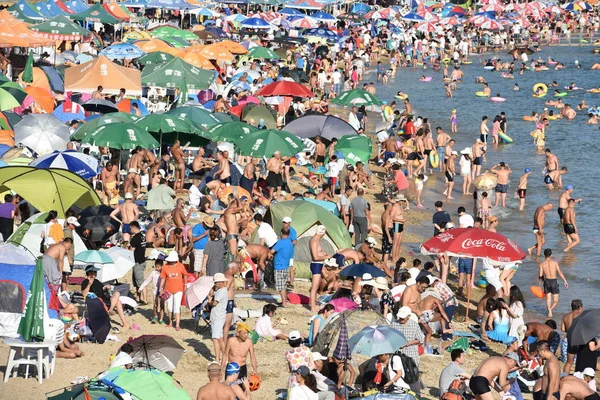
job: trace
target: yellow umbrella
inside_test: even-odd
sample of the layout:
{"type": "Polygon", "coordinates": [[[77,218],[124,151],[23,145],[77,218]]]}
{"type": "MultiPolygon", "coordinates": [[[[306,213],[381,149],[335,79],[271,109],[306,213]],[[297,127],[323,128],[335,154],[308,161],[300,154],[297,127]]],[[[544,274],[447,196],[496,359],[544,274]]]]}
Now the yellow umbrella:
{"type": "Polygon", "coordinates": [[[484,173],[480,175],[475,179],[474,183],[477,188],[483,190],[489,190],[493,188],[497,185],[497,177],[487,172],[484,172],[484,173]]]}
{"type": "Polygon", "coordinates": [[[130,31],[129,31],[123,35],[122,40],[124,42],[128,41],[147,40],[151,39],[152,37],[148,32],[136,30],[132,30],[130,31]]]}

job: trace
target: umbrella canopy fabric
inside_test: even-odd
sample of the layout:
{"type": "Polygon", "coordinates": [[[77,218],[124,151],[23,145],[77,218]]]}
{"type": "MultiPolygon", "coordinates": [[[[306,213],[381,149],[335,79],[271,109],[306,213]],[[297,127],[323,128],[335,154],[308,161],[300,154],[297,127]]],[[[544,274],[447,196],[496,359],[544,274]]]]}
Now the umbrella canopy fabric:
{"type": "Polygon", "coordinates": [[[215,73],[210,71],[195,67],[179,58],[176,58],[164,64],[154,65],[151,64],[144,68],[141,79],[144,85],[162,87],[179,87],[182,80],[185,79],[188,89],[206,89],[211,85],[215,78],[215,73]]]}
{"type": "Polygon", "coordinates": [[[142,95],[141,78],[141,74],[139,70],[123,67],[111,62],[109,59],[103,56],[99,57],[80,65],[71,67],[65,70],[64,82],[65,90],[69,91],[85,93],[91,93],[96,90],[98,86],[102,86],[105,94],[119,94],[121,88],[125,88],[128,95],[142,95]]]}
{"type": "Polygon", "coordinates": [[[70,139],[69,128],[57,118],[51,114],[28,114],[18,123],[14,126],[15,136],[15,143],[20,143],[30,148],[40,155],[44,155],[52,152],[55,150],[65,150],[66,146],[70,139]]]}
{"type": "Polygon", "coordinates": [[[127,342],[133,346],[134,351],[132,357],[134,362],[141,362],[164,372],[175,370],[178,362],[182,356],[185,350],[175,339],[170,336],[164,335],[142,335],[127,342]]]}
{"type": "Polygon", "coordinates": [[[192,106],[182,106],[171,110],[166,113],[168,115],[174,115],[181,118],[191,121],[194,125],[202,127],[208,127],[216,125],[222,122],[209,111],[200,107],[192,106]]]}
{"type": "Polygon", "coordinates": [[[284,130],[294,134],[301,138],[311,138],[319,136],[330,141],[334,138],[339,138],[340,136],[353,135],[357,135],[358,133],[352,126],[341,118],[330,115],[305,115],[291,122],[284,127],[284,130]]]}
{"type": "Polygon", "coordinates": [[[313,28],[303,31],[302,35],[305,37],[314,37],[326,39],[328,41],[338,41],[339,38],[337,34],[331,30],[326,28],[322,28],[318,27],[319,28],[313,28]]]}
{"type": "Polygon", "coordinates": [[[142,400],[146,399],[159,400],[191,400],[184,389],[176,386],[175,381],[171,376],[157,369],[149,369],[145,368],[141,369],[125,369],[120,367],[116,367],[107,371],[104,379],[112,382],[124,390],[135,394],[136,397],[142,400]]]}
{"type": "Polygon", "coordinates": [[[287,80],[282,80],[280,81],[274,82],[259,89],[256,93],[257,96],[286,96],[309,97],[314,97],[313,92],[309,89],[302,85],[293,81],[287,80]]]}
{"type": "Polygon", "coordinates": [[[72,41],[79,40],[92,35],[92,33],[73,22],[63,15],[59,15],[51,19],[33,26],[30,29],[39,33],[44,36],[53,40],[63,40],[72,41]]]}
{"type": "Polygon", "coordinates": [[[128,250],[120,247],[113,247],[107,250],[99,252],[103,254],[107,254],[112,262],[106,263],[102,263],[98,272],[97,277],[98,280],[103,283],[122,278],[134,267],[135,263],[133,251],[128,250]]]}
{"type": "Polygon", "coordinates": [[[39,168],[45,169],[52,168],[56,168],[68,170],[76,174],[84,179],[88,179],[97,175],[98,165],[98,160],[91,156],[72,150],[67,150],[62,152],[56,151],[38,158],[33,161],[30,165],[39,168]]]}
{"type": "Polygon", "coordinates": [[[143,128],[157,138],[162,141],[163,135],[175,135],[182,143],[189,142],[194,146],[200,146],[208,144],[208,140],[199,133],[202,128],[198,129],[192,122],[184,118],[171,114],[150,114],[142,118],[136,122],[136,126],[143,128]]]}
{"type": "Polygon", "coordinates": [[[83,179],[69,171],[58,169],[39,169],[28,166],[0,167],[0,190],[4,191],[8,189],[15,191],[37,209],[44,212],[56,210],[59,217],[63,217],[68,209],[74,205],[80,208],[101,204],[97,194],[83,179]],[[40,193],[45,194],[40,197],[40,193]]]}
{"type": "Polygon", "coordinates": [[[141,65],[145,65],[144,66],[152,64],[163,64],[169,62],[176,57],[172,54],[161,51],[156,51],[145,54],[136,61],[141,65]]]}
{"type": "Polygon", "coordinates": [[[283,156],[293,156],[303,150],[304,146],[303,142],[294,135],[288,132],[270,129],[262,130],[252,133],[237,141],[235,144],[240,154],[253,157],[271,157],[277,150],[283,156]]]}
{"type": "Polygon", "coordinates": [[[5,82],[0,85],[0,111],[10,110],[17,107],[24,101],[27,96],[27,94],[19,84],[15,82],[5,82]]]}
{"type": "Polygon", "coordinates": [[[243,28],[256,29],[270,29],[271,25],[269,23],[258,17],[251,17],[253,18],[248,18],[244,20],[241,24],[242,29],[243,28]]]}
{"type": "Polygon", "coordinates": [[[280,57],[272,50],[268,48],[258,46],[260,47],[255,47],[250,50],[247,56],[248,58],[253,59],[279,59],[280,57]]]}
{"type": "Polygon", "coordinates": [[[348,266],[341,271],[340,272],[340,276],[346,277],[349,276],[358,277],[362,277],[365,273],[369,273],[373,278],[380,277],[386,277],[385,273],[380,269],[370,264],[363,263],[359,264],[353,264],[348,266]]]}
{"type": "Polygon", "coordinates": [[[99,127],[103,125],[120,122],[135,122],[140,118],[134,115],[122,112],[118,112],[116,113],[112,113],[101,116],[93,120],[81,125],[75,132],[72,136],[72,140],[80,140],[87,135],[95,130],[99,127]]]}
{"type": "Polygon", "coordinates": [[[368,137],[356,135],[348,135],[340,138],[334,148],[334,152],[341,152],[343,155],[347,163],[354,165],[359,161],[366,165],[372,154],[372,142],[368,137]]]}
{"type": "Polygon", "coordinates": [[[27,297],[27,302],[24,309],[24,313],[20,321],[17,333],[22,336],[25,341],[42,341],[45,339],[44,328],[44,320],[46,316],[46,298],[44,286],[45,284],[44,272],[42,258],[37,258],[34,274],[27,297]]]}
{"type": "Polygon", "coordinates": [[[110,59],[134,59],[142,57],[145,53],[140,49],[133,44],[125,43],[118,43],[107,47],[103,49],[100,53],[101,56],[104,56],[110,59]]]}
{"type": "Polygon", "coordinates": [[[174,37],[181,38],[185,40],[197,40],[197,36],[193,32],[173,27],[174,26],[161,26],[150,31],[151,35],[154,37],[162,39],[165,38],[174,37]]]}
{"type": "Polygon", "coordinates": [[[76,230],[80,236],[91,242],[103,242],[119,230],[120,223],[109,216],[114,209],[111,207],[101,204],[102,205],[91,206],[84,209],[79,215],[78,221],[80,225],[76,230]]]}
{"type": "Polygon", "coordinates": [[[488,173],[483,173],[476,178],[474,182],[475,185],[478,189],[487,190],[494,188],[497,184],[497,180],[496,176],[488,173]]]}
{"type": "Polygon", "coordinates": [[[266,126],[270,129],[276,129],[276,112],[270,107],[249,103],[243,107],[241,115],[242,119],[249,122],[253,120],[258,123],[262,118],[266,126]]]}
{"type": "Polygon", "coordinates": [[[105,114],[115,112],[119,111],[118,110],[116,105],[110,101],[102,99],[91,99],[81,105],[85,110],[89,112],[95,112],[105,114]]]}
{"type": "Polygon", "coordinates": [[[600,309],[585,310],[577,317],[573,321],[567,333],[567,340],[570,346],[575,346],[586,345],[597,336],[600,331],[600,309]]]}
{"type": "Polygon", "coordinates": [[[133,149],[139,146],[146,148],[155,148],[159,147],[159,143],[147,132],[142,128],[132,123],[125,123],[117,122],[100,126],[82,138],[82,143],[87,143],[99,146],[104,146],[117,149],[133,149]]]}
{"type": "Polygon", "coordinates": [[[366,91],[361,89],[355,89],[343,92],[332,100],[331,99],[331,103],[345,106],[360,105],[370,106],[371,105],[379,106],[383,104],[377,97],[366,91]]]}
{"type": "Polygon", "coordinates": [[[101,265],[113,263],[112,259],[106,252],[95,250],[87,250],[80,253],[74,255],[74,259],[75,263],[86,265],[90,264],[97,265],[101,265]]]}
{"type": "Polygon", "coordinates": [[[526,253],[513,242],[504,236],[490,231],[471,228],[458,228],[445,231],[427,241],[421,245],[421,250],[422,254],[440,254],[444,253],[451,256],[469,258],[478,258],[486,260],[492,264],[497,265],[510,265],[525,258],[526,253]]]}
{"type": "Polygon", "coordinates": [[[117,18],[108,12],[100,3],[96,3],[96,4],[90,7],[86,10],[80,13],[69,15],[69,18],[76,21],[80,21],[99,22],[105,24],[109,24],[113,25],[118,24],[123,21],[121,21],[117,18]]]}
{"type": "Polygon", "coordinates": [[[351,353],[349,345],[349,339],[348,330],[344,316],[343,318],[341,323],[339,335],[337,344],[335,349],[332,356],[338,360],[351,360],[351,353]]]}
{"type": "Polygon", "coordinates": [[[24,70],[21,76],[21,80],[26,83],[32,83],[33,81],[33,54],[34,53],[30,52],[26,61],[25,65],[24,70]]]}
{"type": "Polygon", "coordinates": [[[202,276],[194,282],[187,287],[186,296],[186,301],[187,307],[191,310],[193,309],[204,301],[213,287],[214,283],[212,277],[208,276],[202,276]]]}
{"type": "Polygon", "coordinates": [[[189,53],[185,53],[182,57],[183,61],[196,67],[207,70],[216,70],[212,62],[198,52],[191,52],[189,53]]]}
{"type": "Polygon", "coordinates": [[[348,344],[352,354],[360,354],[368,357],[372,357],[384,354],[393,354],[401,347],[407,344],[408,342],[404,335],[399,331],[388,326],[381,325],[369,326],[364,328],[359,332],[350,338],[348,344]]]}
{"type": "Polygon", "coordinates": [[[202,47],[199,51],[200,54],[210,60],[215,60],[229,62],[235,61],[235,58],[229,51],[224,48],[220,47],[218,43],[213,44],[202,47]]]}
{"type": "Polygon", "coordinates": [[[67,101],[58,106],[52,113],[52,115],[59,119],[62,123],[67,124],[73,120],[81,120],[85,119],[85,111],[81,105],[77,103],[67,100],[67,101]]]}
{"type": "Polygon", "coordinates": [[[24,100],[23,107],[28,101],[29,98],[32,101],[28,104],[28,108],[34,102],[38,104],[44,112],[48,113],[52,113],[54,110],[55,101],[54,97],[50,91],[44,88],[32,86],[25,87],[25,90],[29,96],[24,100]]]}
{"type": "Polygon", "coordinates": [[[202,133],[202,135],[214,142],[223,141],[234,143],[247,135],[258,131],[257,128],[242,122],[237,121],[235,122],[220,123],[208,129],[206,133],[202,133]]]}

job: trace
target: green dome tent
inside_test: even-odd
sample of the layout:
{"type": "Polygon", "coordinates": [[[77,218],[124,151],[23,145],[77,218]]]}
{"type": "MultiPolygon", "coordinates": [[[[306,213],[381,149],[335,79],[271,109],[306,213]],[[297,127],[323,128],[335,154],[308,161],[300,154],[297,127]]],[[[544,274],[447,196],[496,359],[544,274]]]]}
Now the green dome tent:
{"type": "MultiPolygon", "coordinates": [[[[309,241],[316,233],[317,225],[323,225],[327,228],[327,232],[321,242],[323,250],[331,254],[340,249],[352,247],[350,235],[342,220],[319,205],[303,200],[281,202],[271,205],[265,215],[265,221],[270,224],[278,235],[283,226],[282,219],[287,216],[292,219],[291,225],[296,231],[298,239],[294,255],[294,263],[296,270],[295,277],[310,278],[309,266],[311,259],[309,245],[309,241]]],[[[253,242],[258,243],[256,233],[253,237],[253,242]]]]}

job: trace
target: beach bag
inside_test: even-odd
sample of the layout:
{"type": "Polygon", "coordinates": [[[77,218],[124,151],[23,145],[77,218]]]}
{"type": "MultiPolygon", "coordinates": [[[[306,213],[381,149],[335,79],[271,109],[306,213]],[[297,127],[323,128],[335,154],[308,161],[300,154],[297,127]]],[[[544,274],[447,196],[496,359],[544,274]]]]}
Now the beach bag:
{"type": "Polygon", "coordinates": [[[167,300],[171,297],[171,293],[167,292],[168,291],[163,291],[159,296],[162,300],[166,301],[167,300]]]}
{"type": "Polygon", "coordinates": [[[442,395],[441,400],[463,400],[467,391],[468,387],[463,379],[458,378],[453,380],[450,385],[447,391],[442,395]]]}
{"type": "Polygon", "coordinates": [[[394,355],[400,356],[401,360],[404,371],[404,377],[402,378],[404,382],[410,385],[418,382],[420,377],[420,372],[417,365],[414,360],[410,357],[402,353],[398,352],[394,355]]]}

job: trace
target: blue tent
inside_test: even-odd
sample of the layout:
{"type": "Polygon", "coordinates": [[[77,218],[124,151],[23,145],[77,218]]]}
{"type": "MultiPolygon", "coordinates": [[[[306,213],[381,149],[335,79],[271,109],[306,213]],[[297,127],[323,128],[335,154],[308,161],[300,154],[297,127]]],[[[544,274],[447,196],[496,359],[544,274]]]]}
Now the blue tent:
{"type": "Polygon", "coordinates": [[[52,114],[64,123],[68,123],[73,120],[83,120],[86,118],[84,109],[80,106],[74,104],[75,108],[80,111],[75,113],[69,112],[65,112],[64,108],[65,104],[63,103],[58,107],[54,110],[52,114]]]}
{"type": "Polygon", "coordinates": [[[168,9],[181,10],[190,9],[191,5],[183,0],[152,0],[144,7],[149,8],[155,8],[168,9]]]}
{"type": "Polygon", "coordinates": [[[64,93],[64,88],[63,79],[54,67],[48,66],[41,66],[41,68],[47,77],[50,84],[52,91],[57,92],[64,93]]]}
{"type": "Polygon", "coordinates": [[[369,12],[371,9],[372,8],[368,5],[363,3],[356,3],[358,4],[354,4],[351,9],[351,13],[361,14],[365,14],[369,12]]]}
{"type": "Polygon", "coordinates": [[[66,15],[66,13],[52,0],[48,0],[45,2],[40,2],[36,4],[36,8],[44,15],[46,15],[50,17],[55,17],[61,15],[66,15]]]}
{"type": "Polygon", "coordinates": [[[135,8],[144,8],[148,6],[149,0],[128,0],[124,1],[119,3],[119,4],[126,7],[135,8]]]}
{"type": "MultiPolygon", "coordinates": [[[[17,331],[19,324],[27,299],[27,295],[34,275],[35,267],[32,260],[32,265],[12,264],[8,264],[9,260],[3,259],[0,265],[0,292],[3,296],[0,296],[0,336],[13,337],[18,337],[17,331]]],[[[51,294],[47,285],[45,285],[46,303],[48,304],[51,294]]],[[[50,318],[58,318],[57,312],[49,309],[48,312],[50,318]]]]}
{"type": "Polygon", "coordinates": [[[24,15],[29,18],[39,20],[43,17],[42,16],[38,11],[37,8],[34,7],[24,0],[18,0],[13,6],[9,7],[9,12],[14,6],[14,8],[18,8],[22,13],[24,15]]]}
{"type": "Polygon", "coordinates": [[[89,7],[86,2],[85,2],[81,0],[66,0],[68,1],[64,1],[65,5],[76,13],[81,13],[86,11],[89,7]]]}

